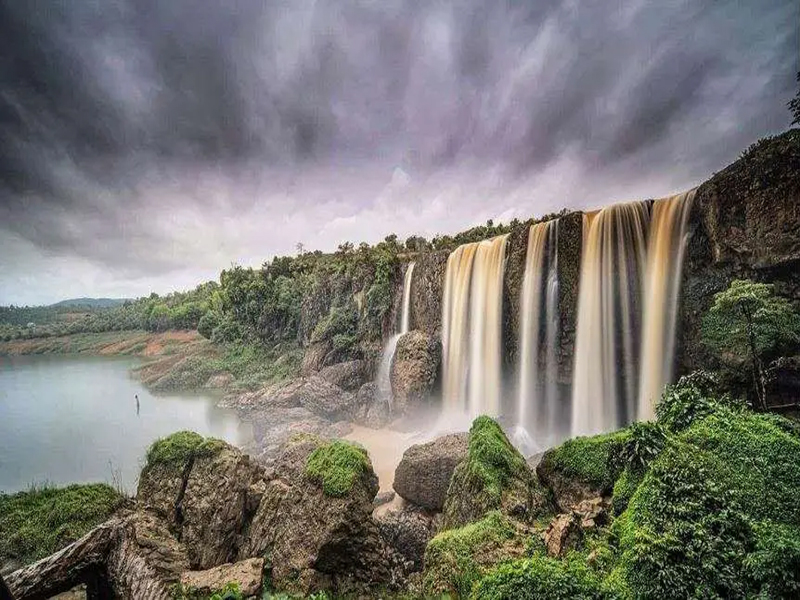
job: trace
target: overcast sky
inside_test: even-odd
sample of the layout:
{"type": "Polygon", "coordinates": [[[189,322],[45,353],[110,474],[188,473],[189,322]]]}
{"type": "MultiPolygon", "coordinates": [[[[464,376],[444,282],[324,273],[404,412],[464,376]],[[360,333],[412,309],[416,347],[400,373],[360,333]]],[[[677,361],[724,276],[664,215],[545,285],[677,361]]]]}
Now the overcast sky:
{"type": "Polygon", "coordinates": [[[622,200],[662,196],[694,186],[736,158],[753,140],[786,129],[798,69],[800,5],[796,0],[674,0],[653,2],[600,0],[347,0],[319,2],[312,0],[20,0],[0,3],[0,304],[47,303],[73,296],[134,296],[191,287],[233,263],[257,265],[277,254],[294,253],[296,244],[329,251],[344,241],[376,241],[393,232],[402,237],[455,231],[489,219],[525,218],[565,207],[594,207],[622,200]]]}

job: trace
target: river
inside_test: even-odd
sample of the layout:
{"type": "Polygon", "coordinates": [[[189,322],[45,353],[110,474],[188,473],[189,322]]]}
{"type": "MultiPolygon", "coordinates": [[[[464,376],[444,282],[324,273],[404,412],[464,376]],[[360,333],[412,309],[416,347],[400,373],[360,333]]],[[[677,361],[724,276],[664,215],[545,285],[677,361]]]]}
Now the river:
{"type": "Polygon", "coordinates": [[[217,407],[214,398],[209,395],[186,393],[154,396],[129,374],[136,359],[77,356],[0,356],[0,492],[12,492],[27,489],[32,485],[78,483],[104,481],[134,494],[147,448],[156,439],[183,428],[223,439],[235,445],[249,440],[248,428],[240,422],[234,411],[217,407]]]}

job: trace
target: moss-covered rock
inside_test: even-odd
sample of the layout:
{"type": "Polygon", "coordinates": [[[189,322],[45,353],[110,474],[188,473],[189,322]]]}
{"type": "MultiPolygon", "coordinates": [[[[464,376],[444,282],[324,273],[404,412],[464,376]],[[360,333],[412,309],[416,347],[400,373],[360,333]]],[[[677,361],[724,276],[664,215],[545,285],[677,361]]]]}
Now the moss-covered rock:
{"type": "Polygon", "coordinates": [[[457,529],[448,530],[439,534],[429,542],[425,552],[424,589],[427,597],[434,597],[443,594],[453,594],[461,598],[469,597],[473,584],[477,581],[496,564],[524,554],[530,532],[498,511],[492,511],[482,519],[457,529]]]}
{"type": "Polygon", "coordinates": [[[305,472],[309,477],[320,485],[327,496],[340,497],[349,493],[353,486],[354,482],[372,468],[366,451],[363,447],[343,440],[333,440],[319,446],[310,453],[307,460],[305,472]]]}
{"type": "Polygon", "coordinates": [[[625,466],[619,459],[619,453],[630,434],[626,429],[617,432],[589,437],[579,437],[566,441],[560,446],[546,452],[537,467],[537,473],[542,482],[553,492],[556,502],[562,511],[566,511],[584,499],[610,494],[617,479],[625,466]]]}
{"type": "Polygon", "coordinates": [[[527,465],[523,457],[511,444],[498,424],[489,417],[483,416],[476,418],[470,430],[467,456],[456,468],[451,479],[444,505],[444,528],[458,527],[479,519],[492,510],[498,509],[521,520],[530,520],[551,509],[549,497],[527,465]]]}

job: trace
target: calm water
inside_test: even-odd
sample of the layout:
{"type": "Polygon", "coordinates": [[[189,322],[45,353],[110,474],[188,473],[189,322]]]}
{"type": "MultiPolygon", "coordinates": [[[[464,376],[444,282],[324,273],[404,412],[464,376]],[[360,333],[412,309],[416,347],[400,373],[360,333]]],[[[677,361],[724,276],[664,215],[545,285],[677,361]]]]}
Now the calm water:
{"type": "Polygon", "coordinates": [[[186,429],[221,438],[235,444],[245,441],[248,433],[233,411],[218,408],[211,397],[186,394],[155,397],[129,375],[135,361],[131,359],[91,357],[0,356],[0,491],[9,492],[28,488],[33,483],[49,483],[59,485],[75,482],[106,481],[134,492],[146,450],[152,441],[177,430],[186,429]],[[140,397],[138,414],[135,397],[140,397]]]}

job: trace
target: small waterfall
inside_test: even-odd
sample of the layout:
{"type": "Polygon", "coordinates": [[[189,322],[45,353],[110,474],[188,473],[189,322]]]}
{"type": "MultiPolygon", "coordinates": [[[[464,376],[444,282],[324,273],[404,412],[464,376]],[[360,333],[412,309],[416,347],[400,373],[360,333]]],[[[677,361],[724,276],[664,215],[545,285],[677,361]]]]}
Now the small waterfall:
{"type": "Polygon", "coordinates": [[[558,220],[531,225],[529,232],[520,312],[521,322],[516,436],[521,446],[530,446],[534,443],[539,446],[553,438],[560,428],[558,422],[559,412],[557,386],[559,323],[558,306],[558,264],[557,260],[558,220]],[[533,441],[528,436],[529,432],[533,434],[533,441]]]}
{"type": "Polygon", "coordinates": [[[584,220],[584,243],[580,278],[572,410],[572,435],[590,435],[618,428],[635,418],[636,403],[639,317],[640,298],[644,274],[649,213],[645,202],[633,202],[606,207],[594,215],[587,215],[584,220]]]}
{"type": "Polygon", "coordinates": [[[442,318],[443,328],[443,397],[445,410],[496,416],[500,413],[502,329],[502,294],[507,234],[490,239],[460,246],[449,255],[446,268],[442,318]]]}
{"type": "Polygon", "coordinates": [[[696,189],[685,193],[655,202],[652,211],[651,232],[648,247],[648,258],[645,288],[645,303],[642,339],[641,377],[639,391],[637,420],[653,420],[656,403],[666,384],[671,382],[674,357],[675,330],[683,261],[687,244],[687,224],[696,189]]]}
{"type": "Polygon", "coordinates": [[[382,353],[376,381],[380,397],[384,398],[391,407],[393,403],[393,394],[391,384],[391,369],[398,342],[401,336],[410,330],[411,285],[415,263],[411,262],[406,269],[404,276],[400,330],[390,337],[386,344],[382,353]]]}

